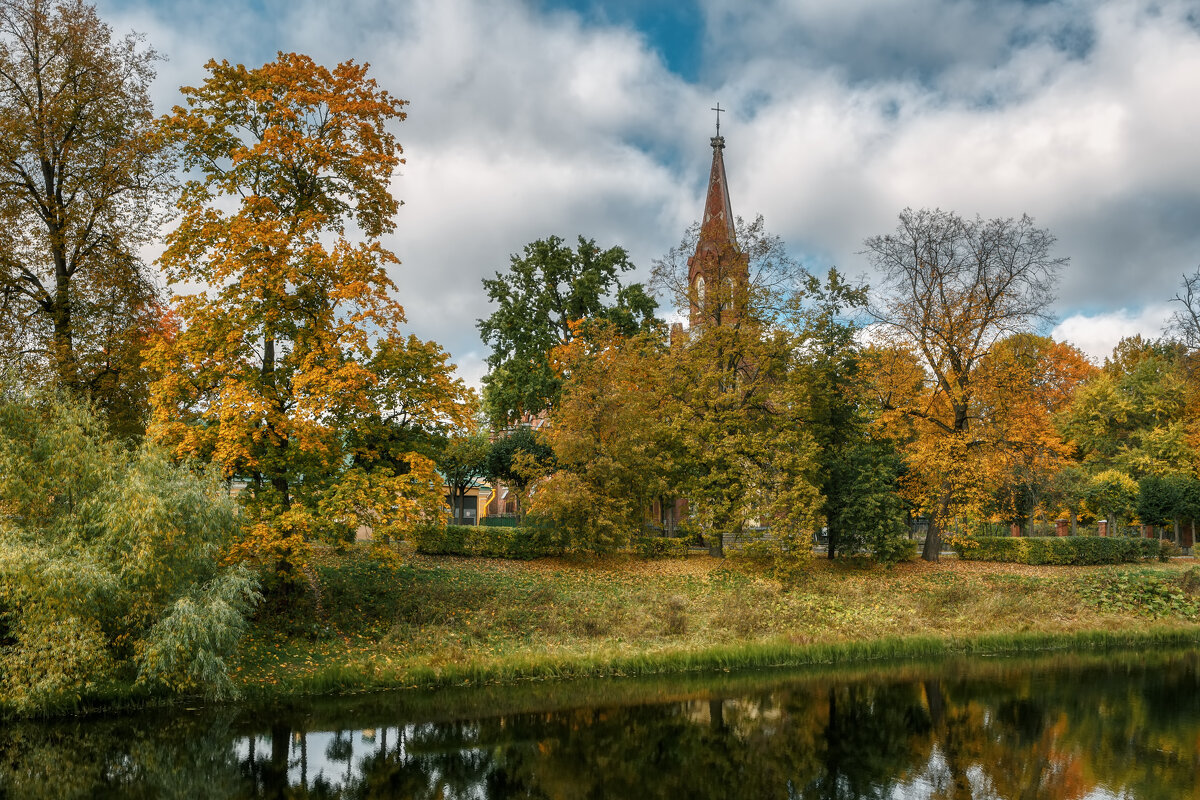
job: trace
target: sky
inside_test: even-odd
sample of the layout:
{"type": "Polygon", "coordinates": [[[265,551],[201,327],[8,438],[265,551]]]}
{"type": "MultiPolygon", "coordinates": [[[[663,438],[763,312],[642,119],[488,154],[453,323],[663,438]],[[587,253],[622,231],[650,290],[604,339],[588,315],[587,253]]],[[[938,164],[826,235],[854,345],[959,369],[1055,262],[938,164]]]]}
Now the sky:
{"type": "Polygon", "coordinates": [[[733,211],[750,219],[759,214],[807,267],[872,279],[862,241],[894,230],[901,209],[929,207],[985,218],[1030,216],[1057,237],[1054,254],[1071,258],[1060,279],[1053,333],[1101,361],[1122,335],[1160,335],[1182,279],[1200,264],[1200,0],[678,0],[98,0],[100,15],[119,33],[136,30],[168,60],[160,64],[153,97],[162,112],[179,100],[178,86],[200,84],[208,58],[260,66],[281,51],[305,52],[321,63],[368,62],[379,85],[409,102],[407,119],[394,127],[407,159],[391,189],[403,201],[389,245],[403,262],[391,272],[412,333],[441,343],[472,385],[484,374],[487,352],[475,325],[491,312],[482,284],[529,242],[552,235],[626,247],[641,279],[701,213],[718,101],[733,211]]]}

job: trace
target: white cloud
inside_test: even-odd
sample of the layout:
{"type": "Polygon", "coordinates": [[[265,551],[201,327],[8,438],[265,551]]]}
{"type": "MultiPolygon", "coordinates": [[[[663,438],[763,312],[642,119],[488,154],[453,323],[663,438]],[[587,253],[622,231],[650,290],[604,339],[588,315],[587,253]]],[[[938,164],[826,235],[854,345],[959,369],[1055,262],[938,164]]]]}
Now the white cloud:
{"type": "Polygon", "coordinates": [[[1056,340],[1068,342],[1076,346],[1099,365],[1108,357],[1122,338],[1139,335],[1147,339],[1155,339],[1161,336],[1173,310],[1166,304],[1157,304],[1137,310],[1122,309],[1092,314],[1075,314],[1065,319],[1053,328],[1051,335],[1056,340]]]}
{"type": "Polygon", "coordinates": [[[748,217],[758,213],[798,252],[821,255],[851,275],[866,269],[859,252],[864,237],[891,230],[902,207],[935,206],[987,217],[1030,214],[1059,237],[1058,253],[1072,257],[1061,286],[1062,330],[1087,339],[1086,350],[1110,348],[1100,331],[1144,314],[1109,309],[1158,307],[1200,260],[1200,149],[1193,146],[1200,124],[1200,35],[1196,0],[1025,3],[946,0],[746,3],[708,0],[701,82],[692,84],[669,72],[646,38],[627,28],[586,24],[573,12],[542,12],[532,3],[447,0],[267,3],[266,12],[252,15],[234,0],[153,5],[140,0],[111,0],[100,11],[119,31],[135,27],[170,58],[155,93],[162,106],[174,101],[177,84],[198,81],[209,56],[262,64],[278,50],[297,50],[327,64],[348,58],[370,62],[379,84],[411,102],[409,119],[396,129],[409,161],[393,188],[404,201],[392,245],[405,263],[394,273],[415,334],[440,341],[471,372],[485,356],[473,323],[489,311],[479,279],[507,266],[508,256],[536,237],[584,234],[604,245],[623,244],[643,268],[670,247],[701,208],[714,100],[731,109],[722,129],[734,211],[748,217]]]}

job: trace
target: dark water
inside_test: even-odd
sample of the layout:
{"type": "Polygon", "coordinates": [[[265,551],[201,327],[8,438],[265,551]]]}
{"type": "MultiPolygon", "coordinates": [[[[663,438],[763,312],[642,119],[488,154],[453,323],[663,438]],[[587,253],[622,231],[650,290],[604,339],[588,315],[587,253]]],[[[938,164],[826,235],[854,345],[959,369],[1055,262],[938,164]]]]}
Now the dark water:
{"type": "Polygon", "coordinates": [[[1087,798],[1200,799],[1200,653],[1190,652],[1065,655],[1035,659],[980,659],[782,674],[762,672],[659,681],[616,681],[423,694],[403,693],[352,697],[279,709],[212,709],[0,728],[0,797],[477,798],[1052,798],[1056,800],[1087,798]]]}

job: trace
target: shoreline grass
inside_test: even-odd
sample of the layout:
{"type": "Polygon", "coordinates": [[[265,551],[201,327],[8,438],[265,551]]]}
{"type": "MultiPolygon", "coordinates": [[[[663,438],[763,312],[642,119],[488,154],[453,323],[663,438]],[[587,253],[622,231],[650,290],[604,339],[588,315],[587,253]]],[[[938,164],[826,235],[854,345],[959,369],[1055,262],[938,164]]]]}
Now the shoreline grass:
{"type": "Polygon", "coordinates": [[[1183,627],[1159,627],[1143,630],[1089,630],[1051,634],[1038,632],[952,637],[919,637],[841,642],[829,644],[753,643],[693,651],[669,651],[605,659],[583,658],[530,657],[435,667],[421,666],[393,671],[377,663],[332,665],[309,675],[295,676],[278,683],[246,686],[245,701],[254,702],[379,691],[509,686],[542,681],[560,682],[596,679],[780,670],[829,665],[860,666],[876,662],[897,663],[913,660],[943,659],[956,656],[1040,654],[1051,652],[1089,653],[1148,649],[1176,649],[1200,645],[1200,624],[1183,627]]]}
{"type": "MultiPolygon", "coordinates": [[[[405,554],[359,546],[345,553],[323,552],[315,565],[322,603],[306,590],[266,598],[230,667],[242,703],[258,704],[377,691],[519,686],[560,681],[657,676],[679,676],[907,662],[960,656],[1200,648],[1200,570],[1191,560],[1149,565],[1035,566],[957,561],[907,563],[888,569],[868,564],[814,560],[804,581],[786,588],[747,563],[701,555],[655,560],[625,556],[521,562],[405,554]]],[[[168,698],[140,687],[112,685],[84,697],[69,713],[88,714],[213,704],[193,696],[168,698]]]]}

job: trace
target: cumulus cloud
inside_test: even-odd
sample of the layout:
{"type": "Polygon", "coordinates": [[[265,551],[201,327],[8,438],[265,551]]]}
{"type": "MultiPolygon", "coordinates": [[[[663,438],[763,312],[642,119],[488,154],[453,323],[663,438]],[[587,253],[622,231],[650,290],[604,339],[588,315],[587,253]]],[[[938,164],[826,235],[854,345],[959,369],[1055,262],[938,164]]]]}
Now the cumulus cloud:
{"type": "Polygon", "coordinates": [[[405,263],[393,273],[415,334],[439,341],[459,359],[464,376],[478,378],[486,355],[473,323],[489,312],[479,279],[507,266],[508,256],[536,237],[583,235],[627,247],[643,270],[677,241],[684,227],[700,214],[714,101],[728,108],[725,156],[735,214],[765,214],[768,226],[817,267],[833,263],[852,275],[865,270],[862,239],[891,230],[902,207],[935,206],[987,217],[1030,214],[1059,237],[1057,253],[1072,257],[1060,287],[1061,332],[1094,355],[1108,348],[1096,331],[1153,313],[1200,260],[1200,149],[1192,144],[1200,128],[1200,4],[1193,0],[1053,0],[1049,2],[932,0],[843,0],[702,1],[696,42],[700,66],[689,80],[669,70],[662,53],[669,43],[597,14],[580,15],[553,2],[462,0],[359,1],[340,4],[267,0],[254,12],[235,0],[159,4],[141,0],[102,0],[100,11],[119,30],[138,29],[172,60],[163,66],[155,97],[163,108],[175,101],[175,86],[202,80],[202,65],[210,56],[260,65],[280,50],[307,52],[319,61],[368,60],[379,83],[410,102],[409,119],[396,128],[409,160],[392,187],[404,203],[391,244],[405,263]]]}
{"type": "Polygon", "coordinates": [[[1051,335],[1055,340],[1071,342],[1098,364],[1102,364],[1122,338],[1137,336],[1152,340],[1160,338],[1173,310],[1168,304],[1154,304],[1135,311],[1123,308],[1112,311],[1089,314],[1080,313],[1069,316],[1053,328],[1051,335]]]}

